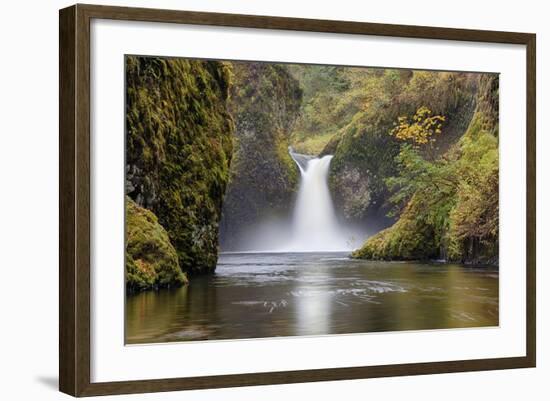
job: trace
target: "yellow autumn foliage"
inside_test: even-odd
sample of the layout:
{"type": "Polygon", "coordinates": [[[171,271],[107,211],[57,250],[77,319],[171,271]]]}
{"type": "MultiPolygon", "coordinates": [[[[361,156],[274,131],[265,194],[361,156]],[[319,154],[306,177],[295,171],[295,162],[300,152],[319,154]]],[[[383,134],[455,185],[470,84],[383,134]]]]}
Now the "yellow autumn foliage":
{"type": "Polygon", "coordinates": [[[441,134],[442,130],[442,126],[445,121],[445,116],[438,115],[432,116],[432,111],[426,107],[423,106],[418,109],[412,118],[405,116],[400,116],[395,126],[389,134],[400,140],[412,143],[412,145],[417,147],[425,144],[435,142],[435,136],[441,134]]]}

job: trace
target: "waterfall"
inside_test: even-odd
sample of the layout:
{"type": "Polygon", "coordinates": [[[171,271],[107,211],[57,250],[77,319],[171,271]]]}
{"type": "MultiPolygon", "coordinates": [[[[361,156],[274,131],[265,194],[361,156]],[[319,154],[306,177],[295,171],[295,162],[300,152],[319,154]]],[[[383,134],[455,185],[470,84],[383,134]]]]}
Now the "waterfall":
{"type": "Polygon", "coordinates": [[[288,211],[288,216],[275,216],[266,214],[264,220],[257,224],[252,226],[241,235],[239,248],[235,252],[279,253],[292,252],[326,252],[351,251],[363,242],[366,236],[364,231],[353,226],[342,226],[337,219],[328,184],[329,170],[332,156],[317,157],[295,153],[289,147],[289,153],[299,168],[300,174],[299,188],[295,202],[288,211]]]}
{"type": "Polygon", "coordinates": [[[301,174],[300,186],[292,218],[292,230],[289,251],[302,251],[306,252],[319,251],[345,251],[351,248],[346,235],[340,226],[336,217],[333,204],[328,186],[328,178],[330,163],[333,156],[329,155],[320,158],[294,153],[290,148],[289,153],[298,166],[301,174]]]}

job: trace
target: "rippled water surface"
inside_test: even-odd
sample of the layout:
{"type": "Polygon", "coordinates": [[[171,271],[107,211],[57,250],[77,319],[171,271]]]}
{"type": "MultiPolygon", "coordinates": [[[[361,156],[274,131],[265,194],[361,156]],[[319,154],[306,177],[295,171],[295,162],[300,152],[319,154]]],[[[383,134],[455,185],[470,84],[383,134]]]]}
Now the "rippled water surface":
{"type": "Polygon", "coordinates": [[[126,301],[126,343],[141,343],[217,339],[230,339],[408,330],[498,326],[498,269],[466,267],[460,265],[362,261],[348,259],[345,253],[323,253],[265,254],[221,254],[215,275],[192,278],[190,286],[172,290],[151,291],[128,296],[126,301]]]}

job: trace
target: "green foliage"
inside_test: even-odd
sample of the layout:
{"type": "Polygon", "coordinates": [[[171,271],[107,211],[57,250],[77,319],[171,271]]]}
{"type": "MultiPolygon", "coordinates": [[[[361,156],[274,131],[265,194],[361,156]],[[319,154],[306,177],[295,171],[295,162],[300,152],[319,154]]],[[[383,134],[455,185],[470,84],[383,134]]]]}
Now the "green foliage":
{"type": "Polygon", "coordinates": [[[481,80],[490,80],[481,86],[477,111],[474,115],[466,132],[456,145],[436,159],[427,158],[421,149],[410,144],[403,144],[396,159],[399,173],[385,180],[392,193],[390,200],[394,206],[392,213],[400,217],[394,225],[370,238],[353,256],[360,258],[385,259],[426,259],[440,257],[463,262],[486,263],[496,263],[498,255],[498,130],[498,120],[493,117],[499,113],[494,108],[498,103],[491,97],[499,94],[493,90],[487,97],[486,88],[494,88],[497,78],[483,76],[481,80]]]}
{"type": "Polygon", "coordinates": [[[157,217],[150,211],[140,207],[127,196],[126,201],[126,285],[128,290],[132,292],[155,288],[179,286],[187,284],[187,278],[180,268],[176,251],[170,242],[167,231],[158,223],[157,217]]]}
{"type": "Polygon", "coordinates": [[[345,67],[305,65],[290,65],[289,70],[298,81],[303,89],[304,95],[299,117],[291,139],[292,145],[297,151],[308,154],[319,154],[334,135],[351,120],[354,115],[361,109],[365,92],[362,83],[362,76],[367,74],[371,70],[345,67]]]}
{"type": "Polygon", "coordinates": [[[434,160],[448,150],[464,132],[474,111],[477,82],[474,74],[424,71],[370,69],[368,73],[356,80],[357,85],[362,88],[364,92],[361,98],[361,108],[354,116],[328,143],[322,154],[333,153],[334,157],[331,167],[331,189],[335,197],[335,203],[348,219],[368,219],[368,216],[378,215],[387,208],[387,200],[391,195],[386,185],[385,178],[397,175],[399,168],[399,161],[396,157],[400,151],[401,140],[387,134],[398,128],[394,133],[407,134],[409,142],[429,141],[430,146],[423,146],[422,155],[434,160]],[[359,188],[361,182],[368,182],[368,186],[362,191],[347,192],[346,187],[359,188]],[[439,135],[438,130],[445,131],[445,135],[439,135]],[[404,116],[412,116],[408,119],[398,119],[404,116]],[[351,174],[357,170],[361,174],[351,174]]]}
{"type": "MultiPolygon", "coordinates": [[[[393,213],[398,215],[403,205],[415,194],[428,200],[427,209],[432,209],[434,204],[442,200],[448,199],[452,196],[459,181],[456,164],[451,161],[447,158],[441,158],[432,162],[424,158],[416,148],[409,144],[402,145],[401,150],[396,159],[400,169],[400,174],[385,180],[387,186],[393,193],[389,199],[394,206],[393,213]]],[[[423,218],[428,218],[431,220],[438,220],[433,216],[424,215],[423,218]]]]}
{"type": "Polygon", "coordinates": [[[139,204],[153,211],[166,229],[178,255],[179,264],[184,271],[194,273],[213,271],[217,263],[218,230],[223,196],[229,177],[229,169],[232,152],[233,122],[227,109],[227,99],[229,94],[231,77],[229,64],[217,62],[169,58],[128,56],[126,60],[126,79],[127,85],[126,108],[126,135],[127,194],[139,204]]]}

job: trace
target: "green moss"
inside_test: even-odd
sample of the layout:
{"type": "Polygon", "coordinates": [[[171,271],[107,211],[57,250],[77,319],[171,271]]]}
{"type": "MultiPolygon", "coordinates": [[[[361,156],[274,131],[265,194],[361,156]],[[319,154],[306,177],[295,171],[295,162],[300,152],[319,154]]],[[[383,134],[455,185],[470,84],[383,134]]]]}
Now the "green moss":
{"type": "Polygon", "coordinates": [[[418,214],[423,212],[423,199],[416,197],[410,202],[398,221],[393,226],[378,233],[372,237],[359,249],[352,253],[352,257],[364,259],[383,260],[418,260],[438,257],[439,252],[437,237],[433,227],[423,219],[418,219],[418,214]]]}
{"type": "Polygon", "coordinates": [[[280,168],[283,173],[291,191],[296,188],[299,180],[299,175],[297,167],[294,161],[290,155],[289,150],[288,141],[284,139],[280,139],[275,142],[276,157],[280,164],[280,168]]]}
{"type": "Polygon", "coordinates": [[[287,213],[298,185],[299,177],[298,169],[288,152],[289,138],[298,115],[302,97],[302,92],[297,82],[288,72],[286,66],[266,63],[237,63],[233,63],[234,83],[230,97],[230,108],[236,124],[236,137],[234,157],[231,167],[231,180],[224,202],[224,211],[220,237],[223,249],[234,249],[241,233],[268,216],[287,213]]]}
{"type": "Polygon", "coordinates": [[[287,67],[292,75],[299,81],[304,93],[299,116],[294,131],[291,136],[291,143],[293,148],[302,153],[309,154],[320,154],[324,147],[337,132],[350,121],[354,114],[361,110],[364,91],[362,84],[362,79],[371,73],[372,69],[314,65],[291,65],[287,67]]]}
{"type": "Polygon", "coordinates": [[[346,219],[369,221],[370,217],[386,213],[387,201],[391,195],[386,186],[385,179],[398,173],[398,166],[395,160],[400,150],[400,143],[389,135],[398,117],[413,114],[421,106],[426,106],[435,114],[444,115],[448,118],[444,128],[445,135],[438,138],[436,145],[438,154],[443,154],[457,141],[467,128],[475,107],[475,100],[477,85],[476,76],[472,74],[420,71],[378,70],[366,75],[361,82],[365,93],[362,98],[363,106],[345,126],[328,142],[321,154],[335,154],[331,166],[331,176],[330,185],[337,208],[343,211],[346,219]],[[355,190],[351,193],[347,188],[360,188],[362,182],[368,182],[368,187],[364,186],[361,191],[355,190]]]}
{"type": "Polygon", "coordinates": [[[498,132],[498,127],[493,126],[491,121],[495,121],[486,111],[476,113],[470,128],[461,140],[461,156],[457,163],[460,174],[463,178],[458,186],[456,194],[456,203],[449,215],[448,246],[448,256],[450,260],[469,261],[492,264],[498,263],[499,200],[499,176],[498,137],[494,135],[498,132]]]}
{"type": "Polygon", "coordinates": [[[140,207],[128,197],[126,203],[126,286],[129,291],[138,291],[155,288],[180,286],[187,283],[187,278],[180,268],[176,251],[170,242],[168,234],[164,228],[159,224],[156,216],[150,211],[140,207]]]}
{"type": "Polygon", "coordinates": [[[297,134],[293,141],[292,146],[298,153],[313,155],[317,155],[321,154],[326,147],[329,142],[334,136],[334,132],[327,132],[329,133],[318,134],[320,135],[310,136],[297,134]]]}
{"type": "Polygon", "coordinates": [[[222,202],[229,176],[230,161],[232,156],[234,124],[227,107],[231,75],[229,65],[218,62],[169,58],[128,56],[126,60],[127,105],[126,128],[127,194],[139,204],[153,211],[166,229],[178,256],[178,261],[183,271],[194,273],[209,272],[215,270],[218,248],[218,233],[222,202]]]}
{"type": "Polygon", "coordinates": [[[498,79],[496,75],[482,75],[480,81],[477,108],[465,133],[456,144],[436,160],[425,159],[420,152],[409,146],[402,147],[397,162],[401,169],[400,175],[386,181],[400,190],[391,197],[393,202],[406,202],[395,224],[370,238],[352,256],[358,258],[395,260],[444,258],[451,261],[494,264],[498,263],[498,109],[498,79]]]}

